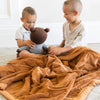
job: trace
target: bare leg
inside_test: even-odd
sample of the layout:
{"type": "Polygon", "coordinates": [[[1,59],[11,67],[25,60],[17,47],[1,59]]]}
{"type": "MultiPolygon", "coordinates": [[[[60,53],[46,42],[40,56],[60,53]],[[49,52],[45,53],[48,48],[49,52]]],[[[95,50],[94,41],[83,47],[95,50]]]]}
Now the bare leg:
{"type": "Polygon", "coordinates": [[[38,54],[31,53],[26,50],[22,50],[19,54],[19,57],[25,55],[27,55],[31,57],[33,56],[34,57],[38,57],[40,55],[38,54]]]}
{"type": "Polygon", "coordinates": [[[30,55],[30,52],[26,51],[28,50],[23,50],[19,53],[19,57],[25,55],[30,55]]]}

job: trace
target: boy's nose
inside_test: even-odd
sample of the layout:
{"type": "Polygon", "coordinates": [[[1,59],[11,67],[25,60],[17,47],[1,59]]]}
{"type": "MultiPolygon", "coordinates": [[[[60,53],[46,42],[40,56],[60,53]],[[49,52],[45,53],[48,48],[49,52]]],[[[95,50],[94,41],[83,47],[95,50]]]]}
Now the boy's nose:
{"type": "Polygon", "coordinates": [[[30,26],[34,26],[34,23],[31,23],[30,26]]]}
{"type": "Polygon", "coordinates": [[[30,23],[31,27],[33,24],[34,23],[30,23]]]}

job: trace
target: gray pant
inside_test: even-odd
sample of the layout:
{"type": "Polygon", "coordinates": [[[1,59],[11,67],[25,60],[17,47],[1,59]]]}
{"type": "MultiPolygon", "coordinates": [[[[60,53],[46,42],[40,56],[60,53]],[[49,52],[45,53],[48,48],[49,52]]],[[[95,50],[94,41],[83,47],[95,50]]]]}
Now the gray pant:
{"type": "Polygon", "coordinates": [[[35,46],[31,48],[27,46],[24,46],[19,48],[19,52],[23,51],[21,50],[26,50],[30,52],[30,53],[41,54],[42,54],[42,48],[44,45],[45,44],[41,44],[37,45],[33,45],[35,46]]]}

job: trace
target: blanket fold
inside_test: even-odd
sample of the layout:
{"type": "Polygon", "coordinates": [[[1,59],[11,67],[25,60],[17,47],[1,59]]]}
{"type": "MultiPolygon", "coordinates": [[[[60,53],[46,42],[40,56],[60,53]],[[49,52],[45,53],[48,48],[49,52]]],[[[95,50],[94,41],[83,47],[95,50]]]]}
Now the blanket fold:
{"type": "Polygon", "coordinates": [[[100,54],[86,47],[77,47],[73,49],[66,55],[61,56],[49,55],[51,54],[45,55],[37,55],[27,54],[10,61],[5,65],[1,65],[0,68],[0,93],[5,96],[8,100],[84,100],[86,99],[88,95],[96,85],[100,84],[100,54]]]}

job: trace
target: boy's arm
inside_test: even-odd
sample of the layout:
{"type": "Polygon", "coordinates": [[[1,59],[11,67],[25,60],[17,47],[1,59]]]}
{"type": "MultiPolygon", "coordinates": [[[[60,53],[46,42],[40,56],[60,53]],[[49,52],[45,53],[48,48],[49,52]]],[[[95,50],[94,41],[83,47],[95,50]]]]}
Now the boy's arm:
{"type": "Polygon", "coordinates": [[[71,47],[52,47],[54,48],[50,47],[49,48],[49,53],[55,55],[60,55],[65,54],[71,50],[73,48],[71,47]]]}
{"type": "Polygon", "coordinates": [[[60,45],[60,47],[64,47],[65,44],[65,40],[63,40],[60,45]]]}
{"type": "Polygon", "coordinates": [[[30,40],[26,40],[24,41],[20,39],[17,39],[17,43],[18,47],[26,46],[33,47],[33,46],[35,43],[30,40]]]}
{"type": "Polygon", "coordinates": [[[23,40],[24,34],[23,36],[23,32],[20,28],[16,31],[15,36],[15,38],[17,42],[18,47],[29,46],[29,47],[33,47],[33,46],[35,43],[30,40],[23,40]]]}
{"type": "Polygon", "coordinates": [[[51,46],[48,48],[48,52],[49,54],[58,55],[64,54],[68,52],[73,48],[69,46],[70,47],[64,47],[65,43],[65,40],[63,40],[60,45],[61,46],[55,46],[57,47],[51,46]]]}

